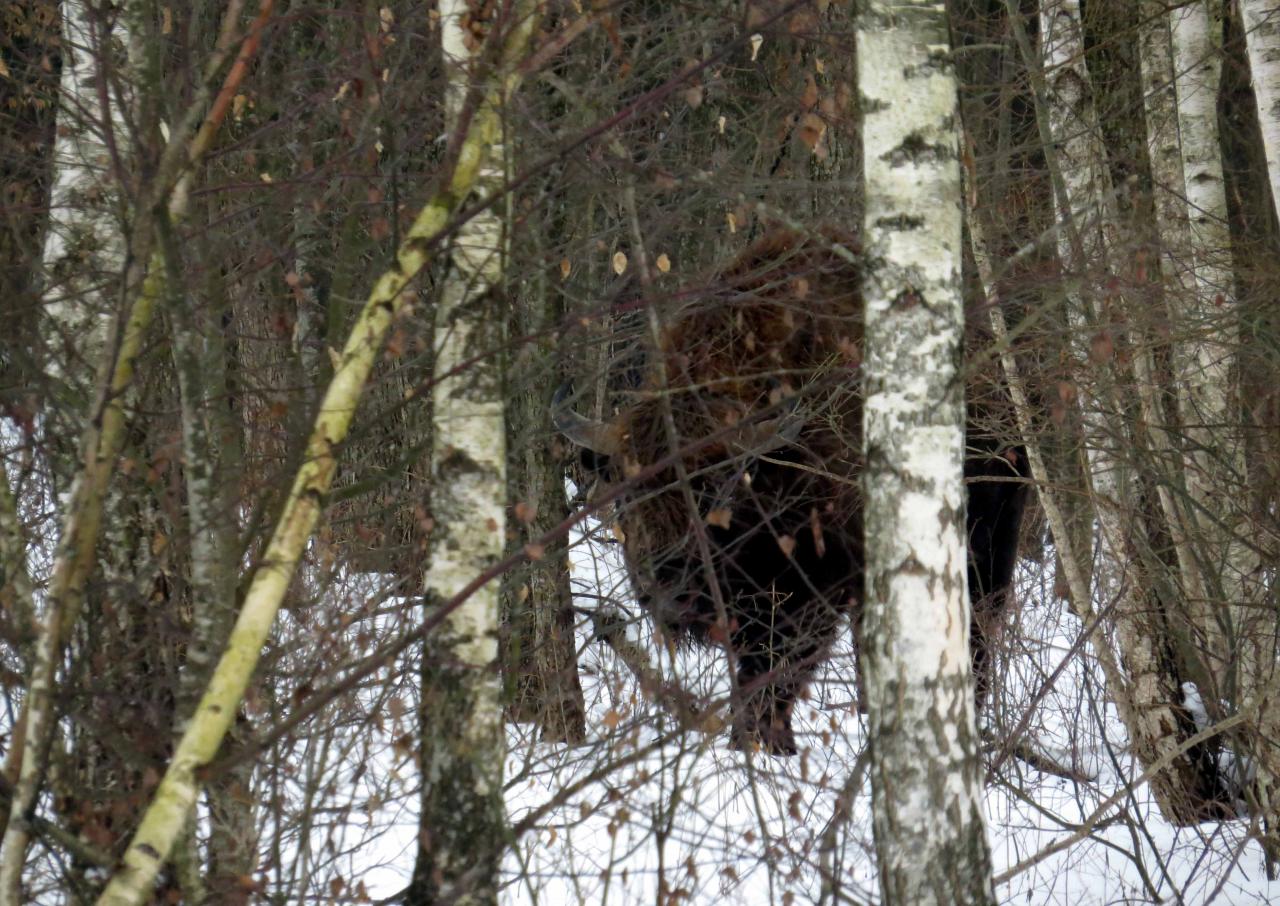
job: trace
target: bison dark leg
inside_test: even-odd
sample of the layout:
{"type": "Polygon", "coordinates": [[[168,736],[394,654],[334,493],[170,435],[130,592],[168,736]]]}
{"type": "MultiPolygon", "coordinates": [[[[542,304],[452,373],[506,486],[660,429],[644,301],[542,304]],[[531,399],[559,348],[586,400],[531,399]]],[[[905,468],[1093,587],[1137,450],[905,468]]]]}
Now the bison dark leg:
{"type": "Polygon", "coordinates": [[[858,713],[863,715],[868,714],[865,673],[865,653],[866,649],[864,637],[864,610],[859,599],[854,605],[851,619],[855,654],[855,688],[858,713]]]}
{"type": "Polygon", "coordinates": [[[1028,490],[1023,481],[1029,473],[1025,451],[1021,447],[998,451],[991,439],[970,437],[971,451],[965,465],[967,484],[967,525],[969,545],[968,576],[972,618],[970,643],[977,705],[981,709],[990,690],[993,640],[999,633],[1006,610],[1012,598],[1011,587],[1017,556],[1018,538],[1028,490]]]}
{"type": "Polygon", "coordinates": [[[1004,609],[1003,605],[994,604],[986,599],[972,602],[971,634],[970,642],[972,668],[974,681],[976,707],[980,713],[984,708],[991,684],[991,675],[992,645],[999,632],[999,625],[996,619],[1004,609]]]}
{"type": "Polygon", "coordinates": [[[739,747],[756,746],[773,755],[792,755],[798,750],[791,724],[793,704],[807,687],[817,667],[832,646],[849,611],[845,603],[851,583],[861,578],[849,550],[841,547],[834,532],[827,532],[825,549],[816,543],[817,534],[806,525],[804,531],[793,530],[789,534],[796,539],[794,549],[779,562],[778,543],[772,532],[757,532],[753,537],[758,546],[740,551],[733,562],[744,572],[742,584],[756,592],[734,596],[733,611],[736,627],[729,642],[738,659],[738,698],[734,712],[734,744],[739,747]]]}
{"type": "Polygon", "coordinates": [[[794,755],[798,752],[791,724],[791,712],[798,690],[808,678],[808,670],[803,677],[796,675],[796,668],[775,667],[770,653],[740,655],[738,665],[738,697],[733,703],[732,747],[746,750],[756,748],[772,755],[794,755]]]}

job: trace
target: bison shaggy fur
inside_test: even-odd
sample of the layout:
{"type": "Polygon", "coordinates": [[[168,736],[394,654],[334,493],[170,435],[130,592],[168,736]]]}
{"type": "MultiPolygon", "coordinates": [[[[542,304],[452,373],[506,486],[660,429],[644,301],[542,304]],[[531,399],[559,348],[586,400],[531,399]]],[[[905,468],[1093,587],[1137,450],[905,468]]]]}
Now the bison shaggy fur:
{"type": "MultiPolygon", "coordinates": [[[[733,744],[781,755],[796,752],[790,712],[850,616],[858,637],[863,589],[863,549],[860,367],[863,311],[858,242],[850,235],[828,230],[810,234],[777,229],[752,245],[706,285],[673,295],[655,330],[647,331],[647,348],[620,394],[615,418],[590,423],[558,399],[555,414],[560,430],[584,447],[583,460],[600,478],[622,488],[615,515],[638,600],[674,639],[727,647],[737,671],[733,707],[733,744]]],[[[971,404],[966,465],[972,660],[980,698],[988,686],[990,633],[1008,603],[1025,495],[1025,455],[990,427],[990,403],[971,404]]]]}

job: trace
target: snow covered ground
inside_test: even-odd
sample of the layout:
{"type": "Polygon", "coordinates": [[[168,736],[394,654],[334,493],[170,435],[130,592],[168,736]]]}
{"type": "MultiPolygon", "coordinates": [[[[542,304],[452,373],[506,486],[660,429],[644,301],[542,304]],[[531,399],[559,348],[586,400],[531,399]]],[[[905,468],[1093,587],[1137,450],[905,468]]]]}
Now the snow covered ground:
{"type": "MultiPolygon", "coordinates": [[[[595,744],[578,750],[542,745],[515,731],[508,768],[510,817],[524,832],[507,866],[509,903],[718,903],[769,904],[878,901],[862,725],[853,705],[853,655],[847,642],[828,665],[797,714],[797,732],[806,750],[795,760],[750,756],[725,748],[726,734],[679,733],[672,719],[642,697],[632,677],[607,646],[581,637],[584,686],[595,744]]],[[[1261,904],[1280,900],[1280,883],[1267,883],[1261,851],[1244,821],[1177,829],[1163,820],[1144,786],[1099,813],[1099,806],[1140,774],[1126,753],[1124,728],[1102,697],[1101,677],[1090,668],[1089,649],[1074,655],[1081,623],[1050,595],[1051,576],[1023,574],[1018,595],[1026,603],[1009,635],[1016,649],[1001,672],[1003,712],[993,715],[993,750],[1065,657],[1071,659],[1031,712],[1025,743],[1070,771],[1069,778],[1041,772],[1020,758],[990,753],[987,764],[1003,761],[988,786],[987,805],[998,894],[1002,902],[1032,904],[1197,903],[1261,904]],[[1046,856],[1044,850],[1065,840],[1072,844],[1046,856]]],[[[667,652],[647,638],[647,623],[638,619],[634,632],[689,687],[713,700],[729,692],[723,660],[710,652],[667,652]]],[[[579,582],[628,600],[613,550],[579,545],[574,569],[579,582]]]]}
{"type": "MultiPolygon", "coordinates": [[[[578,641],[591,744],[574,749],[537,742],[529,726],[511,727],[507,771],[509,812],[519,836],[505,867],[507,904],[744,904],[873,903],[878,901],[862,723],[855,708],[853,654],[846,638],[795,714],[803,755],[789,760],[749,755],[726,748],[727,733],[681,732],[671,716],[641,693],[632,674],[582,620],[578,641]]],[[[1280,903],[1280,882],[1269,883],[1247,821],[1174,828],[1162,819],[1125,751],[1125,735],[1079,636],[1080,624],[1051,594],[1053,577],[1029,568],[1020,576],[1019,601],[991,724],[987,808],[999,898],[1010,904],[1280,903]],[[1025,746],[1063,767],[1070,776],[1044,773],[1022,759],[997,752],[1026,714],[1025,746]],[[1098,811],[1107,798],[1126,790],[1112,807],[1098,811]]],[[[311,735],[305,728],[264,755],[258,777],[268,801],[261,814],[264,884],[290,899],[375,901],[404,889],[414,864],[418,773],[414,760],[416,644],[343,702],[346,730],[311,735]]],[[[409,615],[419,613],[368,577],[336,593],[345,599],[332,608],[290,611],[281,618],[277,675],[290,676],[290,637],[331,638],[334,676],[364,653],[412,634],[409,615]]],[[[670,652],[652,640],[649,623],[635,609],[631,635],[667,673],[708,701],[723,700],[729,691],[723,655],[706,651],[670,652]]],[[[573,563],[583,609],[607,599],[626,609],[632,600],[615,546],[579,538],[575,539],[573,563]]],[[[288,692],[263,690],[253,709],[291,710],[288,692]]],[[[315,679],[314,651],[299,663],[297,681],[304,688],[315,679]]],[[[55,881],[40,892],[39,902],[63,902],[55,881]]]]}

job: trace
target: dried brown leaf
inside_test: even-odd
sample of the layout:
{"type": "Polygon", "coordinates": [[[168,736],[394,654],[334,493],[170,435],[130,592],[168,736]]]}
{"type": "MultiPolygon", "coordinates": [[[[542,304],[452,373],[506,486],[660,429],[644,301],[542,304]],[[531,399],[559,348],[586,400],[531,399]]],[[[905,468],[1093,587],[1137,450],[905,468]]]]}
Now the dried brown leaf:
{"type": "Polygon", "coordinates": [[[714,526],[726,530],[730,528],[732,514],[730,509],[726,508],[716,508],[707,513],[705,520],[708,525],[714,526]]]}

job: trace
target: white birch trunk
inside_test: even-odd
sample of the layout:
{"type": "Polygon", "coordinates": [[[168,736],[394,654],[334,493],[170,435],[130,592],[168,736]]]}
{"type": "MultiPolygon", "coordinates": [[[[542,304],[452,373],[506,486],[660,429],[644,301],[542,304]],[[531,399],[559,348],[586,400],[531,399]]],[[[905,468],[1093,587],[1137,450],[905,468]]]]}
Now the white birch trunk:
{"type": "Polygon", "coordinates": [[[858,79],[863,100],[867,246],[864,421],[866,462],[866,613],[863,633],[872,754],[873,818],[883,904],[994,903],[971,681],[963,487],[964,407],[957,365],[962,337],[960,176],[956,128],[959,113],[943,3],[923,2],[869,3],[858,27],[858,79]]]}
{"type": "Polygon", "coordinates": [[[71,386],[84,406],[90,399],[124,261],[124,203],[118,183],[122,149],[106,142],[109,133],[122,143],[126,135],[122,111],[112,102],[104,111],[98,91],[101,70],[100,49],[123,51],[124,31],[118,24],[111,34],[101,34],[103,17],[92,18],[83,0],[62,0],[62,58],[54,156],[54,176],[43,256],[45,290],[42,326],[51,376],[71,386]]]}
{"type": "Polygon", "coordinates": [[[1244,447],[1240,415],[1232,393],[1232,366],[1239,335],[1233,290],[1234,282],[1217,108],[1221,69],[1221,6],[1202,0],[1171,12],[1179,130],[1186,183],[1187,218],[1190,225],[1194,292],[1170,297],[1176,342],[1174,354],[1180,412],[1188,447],[1185,459],[1187,488],[1195,508],[1197,534],[1207,579],[1196,623],[1205,635],[1209,665],[1219,696],[1231,694],[1227,676],[1243,651],[1237,650],[1238,633],[1250,621],[1243,605],[1258,565],[1251,548],[1240,540],[1248,524],[1244,447]]]}
{"type": "MultiPolygon", "coordinates": [[[[487,311],[483,301],[503,278],[503,223],[499,206],[493,205],[463,223],[453,238],[452,263],[435,316],[432,512],[435,524],[431,538],[427,618],[502,559],[505,543],[506,479],[505,427],[500,349],[506,315],[487,311]]],[[[498,656],[501,587],[495,579],[470,595],[429,632],[424,653],[421,741],[423,780],[420,845],[409,902],[496,903],[506,820],[502,784],[505,737],[498,656]]],[[[439,7],[448,88],[446,113],[451,128],[456,128],[482,53],[467,48],[466,0],[442,0],[439,7]]],[[[498,141],[486,148],[477,173],[474,200],[493,197],[504,189],[504,147],[498,141]]],[[[490,42],[533,28],[532,4],[519,3],[491,25],[490,42]]],[[[494,88],[492,102],[500,106],[508,82],[494,88]]]]}
{"type": "MultiPolygon", "coordinates": [[[[1198,558],[1205,574],[1205,594],[1195,614],[1207,656],[1213,701],[1227,699],[1234,710],[1251,693],[1269,686],[1277,668],[1273,613],[1260,602],[1260,558],[1254,545],[1242,407],[1239,397],[1235,357],[1240,338],[1218,116],[1222,60],[1223,0],[1199,0],[1171,12],[1178,109],[1195,282],[1194,291],[1171,298],[1171,316],[1176,344],[1174,354],[1180,411],[1187,444],[1185,467],[1187,489],[1194,507],[1198,558]]],[[[1258,785],[1248,792],[1267,827],[1265,844],[1271,872],[1280,849],[1277,826],[1280,786],[1280,756],[1272,742],[1280,728],[1280,709],[1272,707],[1261,714],[1253,734],[1240,733],[1232,747],[1245,748],[1257,768],[1258,785]]],[[[1255,39],[1280,26],[1280,4],[1271,3],[1270,21],[1256,23],[1255,39]]],[[[1276,174],[1271,144],[1266,147],[1274,194],[1276,174]]],[[[1280,126],[1278,111],[1272,107],[1272,128],[1280,126]]],[[[1260,115],[1265,108],[1258,94],[1260,115]]]]}
{"type": "Polygon", "coordinates": [[[1280,219],[1280,4],[1275,0],[1238,0],[1246,39],[1246,52],[1248,57],[1266,158],[1273,205],[1280,219]]]}
{"type": "MultiPolygon", "coordinates": [[[[1191,246],[1181,145],[1178,129],[1177,98],[1169,16],[1164,0],[1143,0],[1138,47],[1147,130],[1148,153],[1153,175],[1153,199],[1160,250],[1160,271],[1165,294],[1171,298],[1194,291],[1194,276],[1188,260],[1191,246]]],[[[1139,391],[1144,393],[1144,415],[1153,446],[1158,497],[1177,557],[1182,591],[1188,600],[1204,600],[1205,594],[1199,568],[1189,544],[1192,533],[1188,527],[1193,518],[1173,490],[1181,487],[1182,454],[1164,426],[1170,421],[1154,402],[1155,388],[1151,380],[1140,381],[1139,391]]],[[[1143,344],[1142,355],[1149,346],[1143,344]]]]}
{"type": "Polygon", "coordinates": [[[1181,733],[1178,680],[1165,670],[1165,631],[1140,598],[1136,581],[1126,565],[1136,559],[1130,535],[1135,529],[1136,489],[1130,468],[1114,452],[1127,442],[1120,397],[1114,378],[1120,365],[1114,357],[1103,363],[1095,362],[1092,345],[1103,333],[1102,289],[1111,274],[1111,246],[1118,229],[1113,192],[1085,63],[1079,0],[1043,0],[1040,7],[1040,34],[1046,85],[1049,160],[1059,221],[1059,255],[1069,276],[1068,311],[1076,354],[1086,450],[1101,547],[1092,593],[1098,609],[1114,612],[1115,637],[1128,677],[1127,688],[1110,690],[1115,699],[1128,698],[1120,712],[1131,716],[1128,727],[1137,759],[1146,766],[1166,757],[1175,767],[1154,777],[1151,786],[1167,818],[1194,820],[1204,796],[1195,788],[1198,774],[1186,754],[1177,754],[1181,733]]]}
{"type": "MultiPolygon", "coordinates": [[[[49,223],[43,251],[45,306],[41,322],[49,374],[86,408],[91,399],[108,322],[124,267],[123,213],[112,152],[103,139],[107,130],[120,131],[122,113],[113,105],[104,111],[97,90],[100,62],[96,51],[99,46],[111,47],[118,34],[98,35],[82,0],[64,0],[61,7],[63,59],[60,80],[49,223]]],[[[29,840],[26,813],[34,807],[52,725],[52,691],[60,646],[55,626],[39,638],[27,690],[24,732],[17,733],[9,761],[20,765],[0,851],[0,906],[19,906],[22,902],[21,877],[29,840]]]]}

